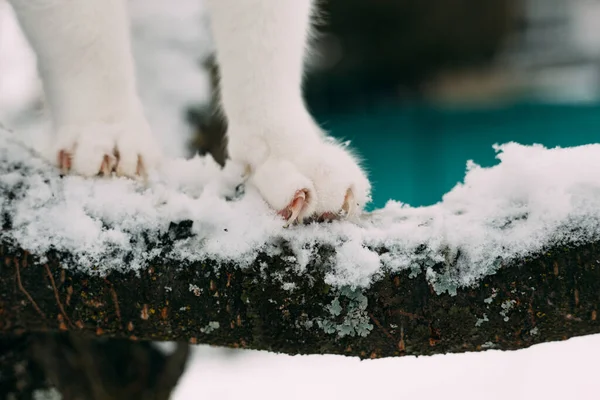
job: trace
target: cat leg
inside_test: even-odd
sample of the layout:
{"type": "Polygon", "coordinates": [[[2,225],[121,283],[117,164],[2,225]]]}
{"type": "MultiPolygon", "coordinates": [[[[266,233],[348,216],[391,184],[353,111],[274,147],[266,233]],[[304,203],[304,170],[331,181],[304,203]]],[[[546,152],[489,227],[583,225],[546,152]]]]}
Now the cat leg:
{"type": "Polygon", "coordinates": [[[129,23],[124,0],[10,0],[24,31],[37,55],[38,65],[55,128],[54,155],[57,163],[65,172],[69,171],[86,176],[107,175],[114,171],[119,175],[134,177],[143,176],[160,162],[161,154],[144,115],[141,103],[136,93],[134,67],[130,46],[129,23]]]}
{"type": "Polygon", "coordinates": [[[267,202],[289,222],[300,221],[304,218],[335,218],[339,216],[351,217],[357,214],[369,200],[370,184],[363,170],[349,150],[326,136],[307,111],[302,95],[303,65],[309,32],[312,7],[311,0],[208,0],[207,5],[211,15],[211,23],[217,49],[217,56],[221,77],[221,99],[224,112],[228,120],[228,152],[231,158],[248,166],[250,171],[250,184],[254,184],[267,202]]]}

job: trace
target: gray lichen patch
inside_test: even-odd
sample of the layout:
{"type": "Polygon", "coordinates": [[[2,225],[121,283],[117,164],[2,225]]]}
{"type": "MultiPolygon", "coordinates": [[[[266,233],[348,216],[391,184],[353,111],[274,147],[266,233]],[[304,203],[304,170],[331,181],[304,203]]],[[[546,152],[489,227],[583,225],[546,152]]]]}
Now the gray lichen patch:
{"type": "Polygon", "coordinates": [[[489,322],[489,320],[487,316],[488,315],[484,313],[482,318],[477,320],[475,325],[476,327],[480,327],[484,322],[489,322]]]}
{"type": "Polygon", "coordinates": [[[215,330],[220,328],[220,323],[217,321],[211,321],[204,327],[199,330],[203,333],[208,334],[214,331],[215,330]]]}
{"type": "Polygon", "coordinates": [[[340,337],[351,336],[360,336],[365,337],[370,333],[373,328],[366,310],[368,305],[368,300],[361,290],[348,287],[344,287],[339,290],[339,294],[326,308],[332,318],[320,318],[315,320],[318,327],[328,334],[336,334],[340,337]]]}
{"type": "Polygon", "coordinates": [[[495,289],[493,289],[493,291],[492,295],[491,295],[485,299],[484,300],[485,303],[487,304],[491,304],[493,300],[497,295],[497,293],[495,289]]]}
{"type": "Polygon", "coordinates": [[[500,315],[504,317],[504,322],[508,322],[510,318],[509,318],[508,314],[511,309],[516,305],[516,301],[514,300],[505,300],[501,305],[502,311],[500,311],[500,315]]]}

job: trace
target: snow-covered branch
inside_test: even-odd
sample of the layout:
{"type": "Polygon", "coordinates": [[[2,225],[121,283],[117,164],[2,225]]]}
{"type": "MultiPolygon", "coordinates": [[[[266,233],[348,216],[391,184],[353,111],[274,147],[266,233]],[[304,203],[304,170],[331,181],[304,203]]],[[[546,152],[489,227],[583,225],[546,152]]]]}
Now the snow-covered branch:
{"type": "Polygon", "coordinates": [[[243,193],[240,176],[232,166],[222,171],[207,159],[169,162],[147,185],[126,180],[87,180],[76,177],[60,177],[55,170],[5,133],[0,133],[0,186],[2,226],[0,254],[0,331],[5,333],[64,330],[135,339],[174,340],[291,353],[326,353],[376,357],[474,351],[490,348],[517,349],[541,342],[600,332],[597,311],[600,304],[600,250],[596,250],[600,237],[600,146],[553,150],[509,144],[501,148],[500,165],[488,169],[470,165],[464,184],[457,186],[437,205],[417,209],[391,202],[385,209],[365,215],[358,221],[282,228],[280,220],[249,187],[243,193]]]}
{"type": "MultiPolygon", "coordinates": [[[[60,256],[51,256],[46,263],[37,263],[34,256],[3,243],[1,255],[4,262],[0,277],[1,307],[3,311],[0,330],[5,333],[70,330],[108,337],[122,337],[134,339],[175,340],[289,353],[327,353],[371,357],[417,355],[497,349],[519,349],[538,343],[600,332],[597,311],[600,304],[600,252],[596,245],[554,249],[543,256],[501,269],[496,274],[486,277],[477,288],[459,289],[455,295],[435,294],[423,273],[411,279],[409,271],[385,274],[368,289],[335,288],[325,283],[326,268],[315,258],[302,274],[291,272],[286,257],[259,256],[257,262],[243,269],[232,264],[218,266],[210,260],[181,268],[175,263],[156,263],[138,273],[113,272],[105,278],[88,276],[76,271],[60,268],[60,256]]],[[[325,255],[332,249],[322,248],[318,251],[325,255]]]]}

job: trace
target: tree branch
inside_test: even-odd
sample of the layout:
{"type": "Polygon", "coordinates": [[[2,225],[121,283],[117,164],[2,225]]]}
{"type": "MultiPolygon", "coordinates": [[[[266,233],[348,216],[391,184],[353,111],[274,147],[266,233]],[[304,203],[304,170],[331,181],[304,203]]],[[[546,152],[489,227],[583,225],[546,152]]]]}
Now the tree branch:
{"type": "MultiPolygon", "coordinates": [[[[504,251],[489,251],[494,257],[472,268],[462,246],[447,251],[434,239],[431,250],[426,244],[402,250],[403,238],[376,241],[363,237],[370,247],[344,236],[344,229],[364,229],[375,237],[384,222],[405,230],[388,230],[394,235],[418,234],[411,247],[428,235],[447,235],[449,231],[430,228],[445,225],[432,219],[439,214],[421,214],[415,224],[415,210],[393,215],[393,221],[381,221],[382,214],[370,221],[370,228],[343,225],[276,232],[280,236],[246,242],[235,225],[231,232],[214,221],[229,221],[228,216],[208,222],[181,219],[164,232],[172,215],[182,216],[177,201],[161,213],[147,211],[166,203],[163,186],[148,190],[124,180],[116,182],[60,178],[55,170],[4,133],[0,138],[0,223],[0,334],[6,336],[37,332],[66,332],[132,340],[179,341],[298,354],[339,354],[369,358],[475,351],[491,348],[506,350],[524,348],[537,343],[600,332],[597,315],[600,302],[600,253],[596,239],[582,245],[585,234],[594,239],[594,213],[575,236],[581,244],[577,247],[557,245],[537,257],[498,265],[504,251]],[[225,250],[233,234],[241,245],[256,243],[258,253],[248,266],[211,258],[215,248],[225,250]],[[417,255],[401,268],[379,268],[369,288],[345,286],[329,278],[358,273],[361,283],[383,259],[410,257],[412,251],[417,255]],[[325,244],[315,245],[314,251],[299,253],[293,235],[319,231],[325,244]],[[458,287],[455,294],[438,294],[440,288],[453,289],[464,271],[475,287],[458,287]],[[94,194],[130,196],[123,209],[110,195],[94,201],[94,194]],[[70,247],[82,252],[90,244],[96,253],[70,253],[70,247]],[[341,238],[329,242],[322,233],[334,232],[341,238]],[[310,259],[298,269],[298,256],[310,259]],[[210,254],[203,246],[212,239],[210,254]],[[141,207],[126,205],[142,200],[141,207]],[[112,207],[118,208],[118,213],[105,212],[112,207]],[[340,253],[337,245],[349,251],[340,253]],[[81,219],[72,221],[64,215],[81,219]]],[[[510,234],[532,231],[521,208],[517,214],[488,214],[483,224],[493,241],[470,243],[477,238],[469,233],[459,242],[472,247],[511,247],[510,234]]],[[[222,198],[218,209],[238,213],[232,218],[239,219],[257,204],[248,193],[235,207],[222,198]]],[[[568,233],[580,228],[566,224],[584,217],[577,214],[551,222],[568,233]]],[[[195,215],[189,210],[200,205],[171,187],[170,198],[185,197],[185,215],[195,215]]],[[[577,204],[593,204],[597,191],[581,191],[577,204]]],[[[250,219],[241,222],[247,225],[267,221],[250,219]]],[[[555,243],[567,238],[557,230],[555,243]]],[[[203,205],[215,205],[210,196],[203,205]]]]}
{"type": "Polygon", "coordinates": [[[285,256],[270,259],[262,254],[252,266],[243,269],[232,265],[215,265],[211,262],[197,263],[181,268],[176,265],[155,263],[138,274],[113,272],[106,278],[89,276],[59,267],[61,260],[55,255],[49,255],[47,264],[37,263],[36,257],[7,243],[3,243],[0,252],[3,261],[0,268],[0,332],[14,334],[29,332],[69,331],[116,338],[184,341],[240,348],[260,349],[291,354],[339,354],[371,358],[476,351],[492,348],[505,350],[525,348],[533,344],[600,332],[597,314],[600,303],[600,273],[598,244],[555,249],[537,258],[502,267],[496,274],[485,278],[477,288],[459,289],[456,295],[435,294],[423,274],[410,279],[408,271],[386,275],[366,290],[335,289],[323,282],[326,270],[315,258],[301,275],[286,265],[285,256]]]}

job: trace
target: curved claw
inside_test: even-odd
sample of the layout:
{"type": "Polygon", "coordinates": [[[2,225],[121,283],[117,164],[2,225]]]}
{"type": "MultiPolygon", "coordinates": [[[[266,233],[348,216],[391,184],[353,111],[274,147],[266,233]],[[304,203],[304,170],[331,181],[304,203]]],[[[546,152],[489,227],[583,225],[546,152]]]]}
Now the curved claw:
{"type": "MultiPolygon", "coordinates": [[[[346,218],[354,214],[357,209],[357,204],[352,189],[348,189],[344,198],[344,202],[340,210],[336,212],[326,212],[316,216],[309,217],[307,221],[328,222],[346,218]]],[[[298,218],[307,203],[308,192],[305,190],[301,190],[296,192],[294,197],[286,208],[277,213],[286,220],[286,227],[295,222],[303,223],[303,218],[298,218]]]]}
{"type": "Polygon", "coordinates": [[[60,169],[62,174],[65,175],[70,171],[71,167],[71,156],[68,152],[64,150],[60,150],[58,154],[58,165],[60,169]]]}
{"type": "MultiPolygon", "coordinates": [[[[100,165],[98,172],[98,176],[108,177],[115,171],[119,177],[123,175],[119,169],[119,160],[118,153],[115,155],[105,154],[100,165]]],[[[58,153],[58,165],[62,175],[68,175],[72,168],[72,154],[65,150],[60,150],[58,153]]],[[[147,179],[147,173],[143,163],[142,157],[138,155],[135,177],[145,180],[147,179]]]]}
{"type": "Polygon", "coordinates": [[[117,162],[116,158],[114,156],[104,155],[102,163],[100,167],[99,175],[104,176],[110,176],[111,174],[114,170],[116,166],[117,162]]]}
{"type": "Polygon", "coordinates": [[[317,219],[317,221],[322,222],[328,222],[342,219],[354,214],[356,212],[357,206],[354,194],[353,195],[352,189],[348,189],[345,196],[343,204],[341,208],[338,212],[326,212],[320,215],[317,219]]]}
{"type": "Polygon", "coordinates": [[[349,188],[346,193],[340,214],[342,217],[346,217],[352,215],[356,212],[357,205],[353,191],[349,188]]]}
{"type": "Polygon", "coordinates": [[[295,194],[292,200],[286,208],[277,213],[282,216],[286,221],[286,227],[293,223],[297,221],[302,222],[301,218],[299,218],[300,213],[304,208],[307,203],[308,196],[308,192],[305,190],[298,190],[295,194]]]}

